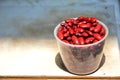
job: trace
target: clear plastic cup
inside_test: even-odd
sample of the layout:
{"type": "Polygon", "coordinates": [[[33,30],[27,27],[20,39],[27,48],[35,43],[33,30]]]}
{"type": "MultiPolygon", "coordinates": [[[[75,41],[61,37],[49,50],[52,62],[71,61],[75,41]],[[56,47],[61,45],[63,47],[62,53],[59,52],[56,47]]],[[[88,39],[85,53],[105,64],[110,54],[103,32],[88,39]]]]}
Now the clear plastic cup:
{"type": "Polygon", "coordinates": [[[97,70],[98,69],[101,62],[103,55],[103,51],[102,53],[103,49],[105,40],[108,35],[108,29],[106,25],[102,22],[98,20],[99,23],[103,26],[105,30],[105,34],[104,38],[103,38],[99,41],[91,44],[83,45],[75,45],[66,43],[62,41],[57,37],[57,33],[58,29],[60,26],[60,24],[58,24],[54,30],[54,35],[57,41],[59,50],[60,51],[60,55],[65,66],[68,70],[70,72],[76,74],[89,74],[97,70]]]}

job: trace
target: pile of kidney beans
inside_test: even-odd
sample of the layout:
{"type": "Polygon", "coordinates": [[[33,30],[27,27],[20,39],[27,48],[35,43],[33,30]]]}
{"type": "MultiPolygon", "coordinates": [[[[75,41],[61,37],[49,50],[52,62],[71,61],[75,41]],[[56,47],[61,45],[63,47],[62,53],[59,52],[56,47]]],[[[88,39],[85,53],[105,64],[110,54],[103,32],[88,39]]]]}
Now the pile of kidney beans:
{"type": "Polygon", "coordinates": [[[98,23],[97,19],[93,17],[89,17],[79,16],[78,18],[74,18],[73,20],[73,18],[64,20],[64,21],[60,23],[60,27],[58,28],[57,37],[61,40],[66,43],[77,45],[82,45],[94,43],[100,40],[104,37],[105,33],[105,30],[102,25],[98,23]]]}

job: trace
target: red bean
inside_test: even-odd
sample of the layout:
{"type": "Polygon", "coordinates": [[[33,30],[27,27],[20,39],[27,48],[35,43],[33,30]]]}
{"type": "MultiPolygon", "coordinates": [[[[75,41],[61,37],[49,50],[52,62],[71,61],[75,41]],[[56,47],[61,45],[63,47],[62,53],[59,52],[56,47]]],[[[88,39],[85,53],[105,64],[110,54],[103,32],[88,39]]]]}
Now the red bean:
{"type": "Polygon", "coordinates": [[[78,22],[79,21],[75,20],[74,19],[73,24],[77,25],[75,24],[78,24],[78,22]]]}
{"type": "Polygon", "coordinates": [[[73,35],[72,38],[72,42],[73,40],[74,44],[79,44],[78,38],[77,37],[73,35]]]}
{"type": "Polygon", "coordinates": [[[89,18],[88,16],[86,19],[87,22],[90,22],[91,20],[90,16],[89,18]]]}
{"type": "Polygon", "coordinates": [[[94,27],[90,27],[90,29],[88,30],[93,31],[94,29],[94,27]]]}
{"type": "Polygon", "coordinates": [[[68,22],[68,25],[71,26],[72,26],[72,22],[68,22]]]}
{"type": "Polygon", "coordinates": [[[76,34],[75,32],[75,35],[80,37],[81,35],[82,37],[82,34],[77,32],[76,34]]]}
{"type": "Polygon", "coordinates": [[[91,21],[92,23],[93,21],[93,23],[97,21],[95,17],[94,19],[92,16],[91,21]]]}
{"type": "Polygon", "coordinates": [[[80,19],[80,21],[84,19],[84,17],[83,16],[79,16],[78,19],[79,21],[80,19]]]}
{"type": "Polygon", "coordinates": [[[82,24],[78,26],[82,27],[80,28],[90,28],[90,24],[82,24]]]}
{"type": "Polygon", "coordinates": [[[82,32],[80,33],[84,32],[84,29],[80,28],[76,28],[75,31],[78,32],[82,32]]]}
{"type": "Polygon", "coordinates": [[[59,25],[64,26],[65,26],[65,23],[62,23],[59,25]]]}
{"type": "Polygon", "coordinates": [[[103,27],[102,28],[100,34],[100,35],[104,35],[105,33],[105,31],[103,27]]]}
{"type": "Polygon", "coordinates": [[[70,33],[70,34],[74,34],[74,32],[72,28],[68,28],[70,33]]]}
{"type": "Polygon", "coordinates": [[[99,23],[96,22],[91,25],[95,26],[99,23]]]}
{"type": "Polygon", "coordinates": [[[85,31],[84,33],[83,31],[82,36],[87,37],[88,35],[85,31]]]}
{"type": "Polygon", "coordinates": [[[93,36],[93,33],[91,31],[87,31],[87,33],[91,36],[93,36]]]}
{"type": "Polygon", "coordinates": [[[67,29],[65,28],[63,28],[63,32],[66,33],[67,31],[67,29]]]}
{"type": "Polygon", "coordinates": [[[70,19],[66,19],[65,22],[68,23],[72,21],[70,19]]]}
{"type": "Polygon", "coordinates": [[[96,39],[92,42],[98,42],[98,40],[96,39]]]}
{"type": "Polygon", "coordinates": [[[63,27],[61,25],[58,29],[58,32],[63,30],[63,27]]]}
{"type": "Polygon", "coordinates": [[[67,39],[68,41],[72,39],[71,37],[67,37],[67,39]]]}
{"type": "Polygon", "coordinates": [[[58,38],[62,40],[64,37],[62,32],[60,30],[57,34],[58,38]]]}
{"type": "Polygon", "coordinates": [[[94,38],[95,37],[88,37],[85,41],[86,44],[93,42],[94,38]]]}
{"type": "Polygon", "coordinates": [[[101,29],[101,25],[98,24],[94,29],[94,32],[99,32],[101,29]]]}
{"type": "Polygon", "coordinates": [[[102,39],[102,35],[101,37],[98,33],[94,33],[96,34],[93,34],[94,38],[98,39],[96,40],[101,40],[102,39]]]}
{"type": "Polygon", "coordinates": [[[67,31],[64,35],[64,37],[68,37],[69,35],[69,31],[67,31]]]}
{"type": "Polygon", "coordinates": [[[83,37],[79,37],[78,39],[80,44],[83,45],[84,45],[85,41],[84,43],[84,38],[83,37]]]}

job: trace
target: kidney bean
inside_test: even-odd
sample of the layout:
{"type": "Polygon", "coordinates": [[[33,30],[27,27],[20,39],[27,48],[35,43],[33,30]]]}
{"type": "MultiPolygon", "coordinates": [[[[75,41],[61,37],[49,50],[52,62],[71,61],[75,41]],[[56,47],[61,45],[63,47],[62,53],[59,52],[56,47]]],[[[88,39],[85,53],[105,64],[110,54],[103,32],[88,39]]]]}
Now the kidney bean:
{"type": "Polygon", "coordinates": [[[91,25],[95,26],[99,23],[97,22],[95,22],[91,25]]]}
{"type": "Polygon", "coordinates": [[[77,33],[74,34],[79,37],[83,35],[82,34],[77,32],[77,33]]]}
{"type": "Polygon", "coordinates": [[[83,37],[79,37],[78,39],[80,44],[83,45],[84,45],[85,41],[84,43],[84,38],[83,37]]]}
{"type": "Polygon", "coordinates": [[[83,16],[79,16],[78,19],[79,21],[80,19],[80,21],[84,19],[84,17],[83,16]]]}
{"type": "Polygon", "coordinates": [[[57,34],[58,38],[62,40],[64,37],[62,32],[60,30],[57,34]]]}
{"type": "Polygon", "coordinates": [[[79,44],[78,38],[77,37],[73,35],[72,38],[72,42],[73,40],[74,44],[79,44]]]}
{"type": "Polygon", "coordinates": [[[90,29],[88,30],[93,31],[94,29],[94,27],[90,27],[90,29]]]}
{"type": "Polygon", "coordinates": [[[92,37],[88,37],[85,41],[86,44],[88,44],[92,42],[94,42],[92,41],[96,38],[92,37]]]}
{"type": "Polygon", "coordinates": [[[98,25],[94,28],[94,32],[99,32],[101,29],[101,25],[100,24],[96,24],[98,25]]]}
{"type": "Polygon", "coordinates": [[[80,24],[79,26],[82,28],[90,28],[90,24],[80,24]]]}
{"type": "Polygon", "coordinates": [[[64,35],[64,37],[68,37],[69,35],[69,31],[67,31],[64,35]]]}
{"type": "Polygon", "coordinates": [[[68,28],[70,33],[70,34],[74,34],[74,32],[72,28],[68,28]]]}
{"type": "Polygon", "coordinates": [[[68,23],[72,21],[70,19],[66,19],[65,22],[68,23]]]}
{"type": "Polygon", "coordinates": [[[85,31],[84,33],[83,31],[82,36],[87,37],[88,35],[85,31]]]}
{"type": "Polygon", "coordinates": [[[65,28],[63,28],[63,32],[66,33],[68,30],[65,28]]]}
{"type": "Polygon", "coordinates": [[[71,26],[72,26],[72,22],[68,22],[68,25],[71,26]]]}
{"type": "Polygon", "coordinates": [[[102,35],[101,37],[98,33],[94,33],[96,34],[93,34],[94,38],[98,39],[96,40],[101,40],[102,39],[102,35]]]}
{"type": "Polygon", "coordinates": [[[91,20],[92,24],[93,23],[97,21],[96,18],[92,17],[91,20]]]}
{"type": "Polygon", "coordinates": [[[73,24],[77,25],[79,23],[77,22],[79,21],[75,20],[74,19],[73,24]]]}
{"type": "Polygon", "coordinates": [[[91,31],[87,31],[87,33],[91,36],[93,36],[93,33],[91,31]]]}
{"type": "Polygon", "coordinates": [[[91,20],[90,16],[89,18],[88,16],[86,19],[87,22],[90,22],[91,20]]]}
{"type": "Polygon", "coordinates": [[[65,23],[64,23],[59,24],[63,27],[67,24],[65,23]]]}
{"type": "Polygon", "coordinates": [[[98,42],[98,40],[96,39],[92,42],[98,42]]]}
{"type": "Polygon", "coordinates": [[[76,28],[75,30],[76,32],[80,32],[80,33],[84,32],[84,29],[80,28],[76,28]]]}
{"type": "Polygon", "coordinates": [[[58,32],[63,31],[63,27],[61,25],[58,29],[58,32]]]}
{"type": "Polygon", "coordinates": [[[103,27],[102,28],[100,32],[100,35],[104,35],[105,33],[105,31],[103,27]]]}
{"type": "Polygon", "coordinates": [[[71,37],[67,37],[68,42],[69,40],[73,40],[72,39],[71,37]]]}

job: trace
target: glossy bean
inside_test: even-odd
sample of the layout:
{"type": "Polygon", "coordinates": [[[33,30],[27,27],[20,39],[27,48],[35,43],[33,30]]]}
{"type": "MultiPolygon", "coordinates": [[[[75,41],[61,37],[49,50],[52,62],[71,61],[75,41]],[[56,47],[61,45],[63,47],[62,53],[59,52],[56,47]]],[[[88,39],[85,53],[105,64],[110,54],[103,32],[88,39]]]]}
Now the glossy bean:
{"type": "Polygon", "coordinates": [[[64,35],[64,37],[68,37],[70,35],[68,30],[64,35]]]}
{"type": "Polygon", "coordinates": [[[90,24],[82,24],[78,26],[82,27],[80,28],[90,28],[90,24]]]}
{"type": "Polygon", "coordinates": [[[92,24],[93,23],[97,21],[96,18],[92,17],[91,20],[92,24]]]}
{"type": "Polygon", "coordinates": [[[99,35],[101,34],[96,33],[92,35],[94,36],[94,38],[98,39],[96,40],[101,40],[102,38],[103,37],[99,35]]]}
{"type": "Polygon", "coordinates": [[[68,25],[71,26],[72,26],[72,22],[68,22],[68,25]]]}
{"type": "Polygon", "coordinates": [[[77,37],[73,35],[72,38],[72,42],[73,40],[74,44],[79,44],[78,38],[77,37]]]}
{"type": "Polygon", "coordinates": [[[62,40],[64,37],[63,33],[60,31],[57,33],[58,38],[62,40]]]}
{"type": "Polygon", "coordinates": [[[87,31],[87,33],[91,36],[93,36],[93,33],[91,31],[87,31]]]}
{"type": "Polygon", "coordinates": [[[100,34],[100,35],[104,35],[105,33],[105,31],[103,27],[102,28],[100,34]]]}
{"type": "Polygon", "coordinates": [[[78,19],[79,21],[80,19],[80,21],[84,19],[84,17],[83,16],[79,16],[78,19]]]}
{"type": "Polygon", "coordinates": [[[87,37],[88,35],[85,31],[84,33],[83,31],[82,36],[87,37]]]}
{"type": "Polygon", "coordinates": [[[101,29],[102,28],[101,25],[98,24],[94,29],[94,32],[99,32],[101,29]]]}
{"type": "Polygon", "coordinates": [[[88,37],[85,41],[86,44],[88,44],[92,42],[93,42],[94,38],[95,37],[88,37]]]}
{"type": "Polygon", "coordinates": [[[90,29],[88,30],[93,31],[94,29],[94,27],[90,27],[90,29]]]}
{"type": "Polygon", "coordinates": [[[98,42],[98,40],[96,38],[93,42],[96,43],[94,42],[98,42]]]}
{"type": "Polygon", "coordinates": [[[74,34],[74,32],[72,28],[68,28],[70,33],[70,34],[74,34]]]}
{"type": "Polygon", "coordinates": [[[71,37],[67,37],[68,42],[69,40],[73,40],[72,39],[71,37]]]}
{"type": "Polygon", "coordinates": [[[84,43],[84,38],[82,37],[80,37],[78,38],[80,45],[84,45],[85,41],[84,43]]]}

